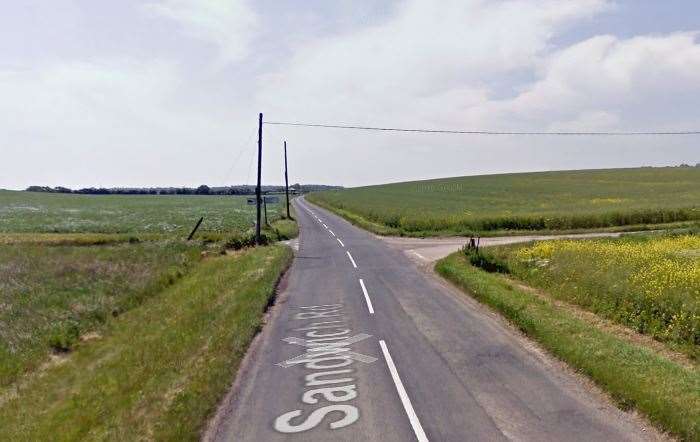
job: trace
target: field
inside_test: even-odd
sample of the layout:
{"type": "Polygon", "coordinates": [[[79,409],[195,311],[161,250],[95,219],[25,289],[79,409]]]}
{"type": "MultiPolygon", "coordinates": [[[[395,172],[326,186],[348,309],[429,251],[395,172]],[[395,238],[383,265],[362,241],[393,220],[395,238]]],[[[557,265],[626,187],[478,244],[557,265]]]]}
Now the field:
{"type": "Polygon", "coordinates": [[[423,236],[441,234],[464,234],[532,230],[545,230],[554,231],[668,223],[700,220],[700,168],[685,167],[681,168],[646,168],[547,172],[477,176],[390,184],[316,193],[306,196],[309,200],[332,210],[359,225],[380,234],[423,236]]]}
{"type": "Polygon", "coordinates": [[[495,263],[517,278],[545,291],[558,299],[574,304],[661,341],[667,342],[686,352],[696,360],[700,360],[700,236],[692,234],[658,235],[631,235],[618,239],[544,241],[529,245],[506,246],[485,249],[481,259],[495,263]]]}
{"type": "MultiPolygon", "coordinates": [[[[173,196],[77,195],[0,191],[0,440],[67,440],[100,439],[130,440],[144,437],[173,440],[195,440],[230,381],[252,337],[258,329],[275,284],[291,257],[290,248],[276,245],[250,249],[255,211],[241,196],[173,196]],[[200,216],[206,217],[193,241],[184,240],[200,216]]],[[[296,222],[281,217],[282,204],[267,208],[271,224],[263,229],[268,244],[297,235],[296,222]]]]}
{"type": "MultiPolygon", "coordinates": [[[[205,220],[200,227],[201,231],[225,232],[246,230],[255,223],[255,206],[247,206],[245,196],[157,195],[81,195],[23,192],[0,190],[0,233],[15,232],[48,233],[139,233],[188,235],[200,217],[204,216],[205,220]]],[[[277,219],[284,208],[283,204],[270,204],[268,208],[269,220],[277,219]]]]}

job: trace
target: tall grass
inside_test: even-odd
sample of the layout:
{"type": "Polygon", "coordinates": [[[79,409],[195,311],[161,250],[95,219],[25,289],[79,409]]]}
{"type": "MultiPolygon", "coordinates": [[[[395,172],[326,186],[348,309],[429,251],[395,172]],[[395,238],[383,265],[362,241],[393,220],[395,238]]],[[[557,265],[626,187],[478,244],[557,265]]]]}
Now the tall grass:
{"type": "Polygon", "coordinates": [[[20,388],[0,392],[0,441],[147,440],[190,441],[198,440],[205,423],[228,388],[251,340],[262,324],[262,317],[280,275],[291,259],[291,250],[283,245],[244,250],[235,255],[205,259],[176,284],[144,302],[142,306],[125,313],[103,337],[87,345],[80,346],[60,364],[47,368],[42,375],[29,377],[20,388]]]}
{"type": "MultiPolygon", "coordinates": [[[[558,299],[570,302],[659,340],[669,343],[696,359],[700,359],[700,236],[692,234],[676,235],[637,235],[614,239],[545,241],[527,245],[514,245],[482,249],[481,260],[492,266],[496,264],[529,284],[543,289],[558,299]]],[[[489,267],[471,259],[474,263],[484,268],[489,267]]]]}
{"type": "Polygon", "coordinates": [[[31,371],[44,361],[48,352],[68,351],[88,332],[100,330],[107,321],[139,305],[146,299],[176,281],[199,259],[200,247],[182,242],[162,241],[98,246],[47,246],[39,244],[22,244],[0,245],[0,353],[0,386],[13,382],[23,373],[31,371]]]}

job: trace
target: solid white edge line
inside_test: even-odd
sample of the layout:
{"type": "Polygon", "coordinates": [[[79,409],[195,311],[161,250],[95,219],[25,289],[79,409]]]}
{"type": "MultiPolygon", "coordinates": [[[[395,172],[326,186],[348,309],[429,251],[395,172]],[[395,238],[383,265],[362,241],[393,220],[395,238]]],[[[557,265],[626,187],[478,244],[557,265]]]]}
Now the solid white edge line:
{"type": "Polygon", "coordinates": [[[342,247],[345,247],[344,243],[338,238],[336,238],[339,243],[342,247]]]}
{"type": "Polygon", "coordinates": [[[346,251],[347,255],[349,258],[354,268],[357,268],[357,266],[352,256],[349,251],[346,251]]]}
{"type": "Polygon", "coordinates": [[[336,236],[334,232],[333,231],[329,229],[329,231],[331,234],[331,235],[335,237],[336,236]]]}
{"type": "Polygon", "coordinates": [[[365,285],[363,279],[359,279],[360,284],[367,304],[368,309],[370,314],[374,314],[374,311],[372,303],[370,299],[365,285]]]}
{"type": "Polygon", "coordinates": [[[388,367],[401,401],[408,417],[417,439],[420,442],[428,442],[428,439],[416,414],[398,373],[384,340],[378,340],[388,367]]]}

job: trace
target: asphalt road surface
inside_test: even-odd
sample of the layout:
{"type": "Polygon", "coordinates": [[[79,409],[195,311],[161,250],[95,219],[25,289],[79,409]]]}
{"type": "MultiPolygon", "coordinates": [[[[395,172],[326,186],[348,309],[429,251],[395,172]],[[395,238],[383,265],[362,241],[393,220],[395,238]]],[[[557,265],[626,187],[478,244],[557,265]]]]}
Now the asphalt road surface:
{"type": "Polygon", "coordinates": [[[301,232],[299,250],[293,265],[281,285],[281,291],[268,323],[251,348],[233,388],[211,425],[205,439],[227,441],[470,441],[526,440],[535,441],[597,441],[657,439],[658,435],[633,416],[616,409],[586,384],[540,352],[487,310],[416,267],[403,252],[300,198],[295,203],[301,232]]]}

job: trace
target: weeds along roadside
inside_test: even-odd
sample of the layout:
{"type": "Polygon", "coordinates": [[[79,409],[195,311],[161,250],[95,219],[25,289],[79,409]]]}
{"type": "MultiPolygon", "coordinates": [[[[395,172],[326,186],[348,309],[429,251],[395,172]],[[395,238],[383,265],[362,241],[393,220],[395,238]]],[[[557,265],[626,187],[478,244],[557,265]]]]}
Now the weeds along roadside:
{"type": "Polygon", "coordinates": [[[145,436],[161,440],[197,440],[207,419],[228,387],[249,343],[262,324],[262,317],[278,279],[291,260],[292,252],[287,246],[274,245],[245,249],[232,255],[215,256],[205,259],[178,282],[145,301],[141,306],[123,314],[102,338],[84,346],[80,346],[63,361],[38,376],[29,377],[17,392],[0,402],[0,440],[57,440],[84,440],[99,439],[132,440],[145,436]]]}
{"type": "Polygon", "coordinates": [[[438,262],[435,267],[437,272],[476,299],[499,312],[522,331],[556,356],[587,376],[609,393],[615,402],[623,409],[636,408],[661,428],[685,440],[700,440],[700,371],[696,361],[690,366],[679,364],[643,345],[615,335],[573,314],[568,310],[557,305],[552,298],[539,296],[516,285],[498,272],[508,271],[508,262],[501,257],[487,253],[481,254],[458,252],[438,262]],[[473,264],[488,268],[491,272],[477,268],[473,264]]]}
{"type": "MultiPolygon", "coordinates": [[[[0,375],[0,387],[11,385],[20,378],[44,367],[49,356],[61,358],[79,347],[87,345],[104,334],[123,313],[139,307],[143,302],[180,280],[201,264],[203,258],[224,254],[233,247],[238,250],[252,245],[251,241],[243,242],[238,238],[252,238],[252,234],[235,232],[227,234],[204,231],[192,241],[185,241],[167,234],[25,233],[0,233],[0,286],[3,292],[3,305],[8,308],[0,309],[0,375]]],[[[266,244],[295,237],[298,232],[296,221],[282,218],[274,221],[264,229],[266,244]]]]}

